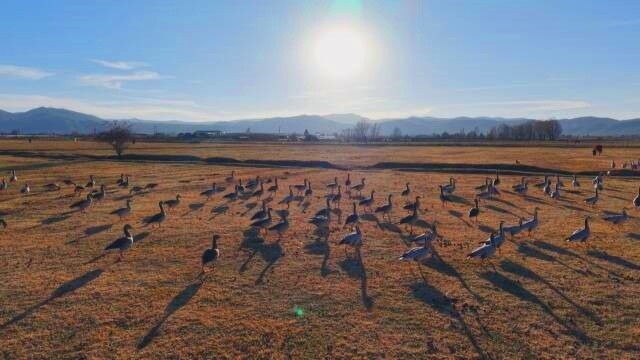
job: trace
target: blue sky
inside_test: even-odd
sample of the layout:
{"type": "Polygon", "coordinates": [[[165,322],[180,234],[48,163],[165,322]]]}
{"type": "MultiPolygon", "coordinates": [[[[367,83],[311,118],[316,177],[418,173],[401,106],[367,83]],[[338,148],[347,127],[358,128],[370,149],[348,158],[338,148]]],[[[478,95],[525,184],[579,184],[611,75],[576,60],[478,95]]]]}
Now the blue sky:
{"type": "Polygon", "coordinates": [[[39,106],[63,107],[108,118],[218,120],[306,114],[356,113],[376,119],[409,116],[492,116],[545,118],[593,115],[626,119],[640,116],[640,1],[539,0],[399,1],[332,0],[328,1],[155,1],[50,1],[4,0],[0,8],[0,109],[20,111],[39,106]],[[311,57],[319,35],[339,26],[352,27],[366,42],[366,64],[354,75],[333,79],[311,57]]]}

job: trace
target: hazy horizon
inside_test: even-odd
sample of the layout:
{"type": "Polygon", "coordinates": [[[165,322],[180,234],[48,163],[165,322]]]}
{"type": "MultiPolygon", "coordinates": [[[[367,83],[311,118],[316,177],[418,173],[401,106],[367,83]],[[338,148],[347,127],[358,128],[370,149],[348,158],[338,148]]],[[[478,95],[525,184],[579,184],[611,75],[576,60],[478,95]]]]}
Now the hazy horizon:
{"type": "Polygon", "coordinates": [[[640,118],[640,75],[637,71],[640,52],[640,16],[640,2],[572,1],[513,2],[504,0],[451,2],[443,1],[391,1],[369,2],[355,0],[262,2],[140,1],[120,7],[107,2],[83,3],[9,0],[3,3],[4,24],[0,31],[3,41],[0,59],[0,109],[17,113],[41,106],[67,109],[110,119],[205,121],[239,120],[301,115],[356,114],[375,120],[409,117],[435,117],[568,118],[594,116],[624,119],[640,118]]]}

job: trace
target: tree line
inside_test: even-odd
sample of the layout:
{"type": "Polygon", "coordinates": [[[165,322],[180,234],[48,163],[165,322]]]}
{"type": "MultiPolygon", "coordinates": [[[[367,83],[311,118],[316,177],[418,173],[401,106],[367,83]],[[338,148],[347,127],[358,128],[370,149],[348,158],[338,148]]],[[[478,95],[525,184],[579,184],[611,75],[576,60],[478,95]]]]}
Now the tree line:
{"type": "Polygon", "coordinates": [[[558,140],[562,132],[562,128],[558,120],[548,120],[544,121],[532,120],[520,124],[512,125],[501,124],[491,129],[487,135],[487,138],[492,139],[519,140],[558,140]]]}

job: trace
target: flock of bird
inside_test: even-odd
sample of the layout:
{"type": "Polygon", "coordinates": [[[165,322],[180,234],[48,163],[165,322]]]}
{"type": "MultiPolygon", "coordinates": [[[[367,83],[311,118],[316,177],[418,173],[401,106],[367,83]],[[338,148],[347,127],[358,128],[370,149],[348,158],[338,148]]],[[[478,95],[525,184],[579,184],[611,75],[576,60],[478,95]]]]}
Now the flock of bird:
{"type": "MultiPolygon", "coordinates": [[[[219,196],[225,201],[254,198],[263,204],[250,218],[249,226],[265,234],[275,234],[279,242],[290,227],[289,214],[291,203],[297,200],[311,199],[314,190],[310,181],[305,178],[302,183],[291,184],[283,188],[276,177],[263,178],[257,176],[244,182],[233,171],[223,179],[223,186],[214,183],[199,194],[207,201],[219,196]],[[277,203],[283,209],[275,210],[267,204],[282,190],[284,194],[277,203]],[[233,190],[226,192],[227,186],[232,186],[233,190]],[[280,219],[275,219],[271,213],[276,213],[280,219]],[[268,201],[262,198],[269,193],[268,201]]],[[[309,223],[314,225],[328,240],[332,229],[348,229],[337,243],[354,249],[360,259],[360,249],[365,242],[365,235],[362,230],[359,209],[369,214],[376,214],[392,223],[391,215],[395,207],[393,200],[394,194],[387,194],[386,201],[376,206],[375,189],[367,189],[368,184],[365,177],[353,183],[349,173],[343,183],[336,177],[325,185],[324,206],[310,217],[309,223]],[[343,200],[351,202],[351,212],[342,223],[340,206],[343,200]],[[369,196],[361,196],[365,190],[369,196]]],[[[416,245],[400,255],[397,259],[420,262],[434,253],[434,242],[444,240],[438,232],[437,221],[428,226],[426,231],[414,236],[413,228],[419,220],[422,211],[421,196],[414,196],[409,182],[397,194],[406,200],[399,209],[406,212],[397,223],[409,231],[411,243],[416,245]]],[[[506,226],[504,221],[500,221],[498,231],[491,233],[488,238],[480,242],[480,246],[467,254],[466,259],[478,258],[483,260],[492,257],[505,241],[507,235],[512,237],[524,232],[531,233],[539,227],[538,208],[535,208],[531,219],[520,218],[517,224],[506,226]]],[[[85,185],[64,179],[64,184],[72,187],[75,196],[81,196],[84,191],[89,191],[84,198],[73,203],[70,207],[80,212],[86,212],[109,195],[105,184],[97,185],[96,179],[92,174],[85,185]]],[[[497,171],[495,177],[486,177],[484,183],[475,187],[474,205],[468,211],[468,218],[476,222],[481,214],[480,201],[501,195],[502,179],[497,171]]],[[[177,194],[174,198],[158,202],[159,212],[143,219],[143,225],[160,227],[167,219],[170,211],[181,206],[181,195],[177,194]]],[[[124,252],[134,244],[133,225],[124,224],[123,235],[103,248],[105,252],[118,251],[118,261],[122,260],[124,252]]],[[[565,186],[560,176],[548,176],[532,186],[541,190],[543,195],[558,200],[565,186]]],[[[213,234],[211,246],[201,256],[202,274],[214,266],[220,255],[218,245],[219,235],[213,234]]],[[[157,182],[144,185],[130,185],[130,177],[122,174],[114,186],[129,190],[130,195],[145,193],[158,187],[157,182]]],[[[456,190],[457,178],[451,177],[448,183],[439,185],[439,201],[444,208],[450,202],[456,190]]],[[[591,216],[584,218],[584,226],[576,230],[564,239],[569,242],[586,242],[591,236],[590,224],[591,216]]],[[[594,206],[598,201],[600,193],[604,188],[604,174],[600,174],[592,180],[594,194],[584,199],[585,204],[594,206]]],[[[124,221],[132,214],[134,201],[130,197],[124,206],[109,213],[124,221]]],[[[601,219],[612,224],[623,224],[629,217],[625,209],[620,213],[603,215],[601,219]]],[[[523,196],[529,192],[528,180],[523,176],[521,181],[511,186],[512,191],[523,196]]],[[[9,181],[2,179],[0,191],[6,191],[12,183],[18,183],[18,178],[15,171],[11,171],[9,181]]],[[[43,186],[46,191],[59,191],[63,188],[56,183],[50,183],[43,186]]],[[[632,203],[633,207],[640,208],[640,188],[632,203]]],[[[582,186],[574,174],[570,185],[576,189],[582,186]]],[[[24,183],[19,192],[27,195],[31,190],[29,184],[24,183]]],[[[7,227],[7,222],[0,218],[0,226],[7,227]]]]}

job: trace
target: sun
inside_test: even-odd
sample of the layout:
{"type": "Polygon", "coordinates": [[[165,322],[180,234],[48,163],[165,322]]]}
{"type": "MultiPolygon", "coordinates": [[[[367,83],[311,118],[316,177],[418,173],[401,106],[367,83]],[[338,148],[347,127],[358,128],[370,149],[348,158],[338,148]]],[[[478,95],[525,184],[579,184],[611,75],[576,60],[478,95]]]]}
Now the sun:
{"type": "Polygon", "coordinates": [[[352,78],[363,72],[369,62],[371,54],[370,46],[363,31],[353,26],[333,26],[320,31],[313,44],[313,59],[316,66],[323,76],[328,76],[335,79],[345,79],[352,78]]]}

